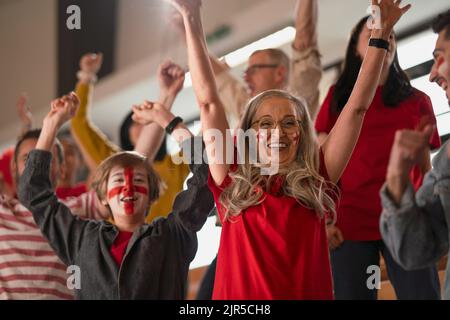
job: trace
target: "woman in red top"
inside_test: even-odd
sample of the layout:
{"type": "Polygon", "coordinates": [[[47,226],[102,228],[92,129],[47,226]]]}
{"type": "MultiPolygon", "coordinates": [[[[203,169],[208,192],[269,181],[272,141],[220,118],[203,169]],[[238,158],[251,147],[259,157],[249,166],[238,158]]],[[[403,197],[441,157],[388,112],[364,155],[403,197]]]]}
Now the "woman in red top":
{"type": "MultiPolygon", "coordinates": [[[[245,153],[246,157],[231,168],[224,159],[233,159],[227,151],[231,149],[227,144],[229,133],[223,106],[218,95],[205,41],[200,14],[201,0],[169,0],[181,14],[185,25],[189,63],[193,86],[199,104],[204,140],[206,145],[210,171],[210,187],[213,192],[223,224],[219,250],[213,299],[333,299],[332,282],[325,226],[325,212],[335,212],[330,184],[338,181],[350,157],[359,135],[365,113],[375,93],[386,50],[378,47],[370,47],[367,51],[360,76],[347,106],[329,137],[319,150],[305,103],[286,92],[274,90],[264,92],[250,102],[241,121],[240,129],[247,133],[250,128],[257,132],[257,150],[260,157],[270,168],[253,164],[249,155],[251,141],[237,151],[245,153]]],[[[384,0],[379,5],[384,18],[382,22],[383,29],[374,30],[372,36],[387,40],[395,24],[410,6],[400,9],[398,1],[384,0]]]]}
{"type": "MultiPolygon", "coordinates": [[[[422,129],[434,125],[436,121],[430,99],[426,94],[412,87],[408,78],[400,66],[397,55],[395,35],[391,34],[390,47],[383,68],[380,80],[372,103],[365,117],[359,139],[352,156],[340,180],[340,186],[342,190],[336,224],[327,227],[331,251],[331,257],[336,299],[376,299],[378,291],[367,287],[367,280],[372,273],[367,271],[369,266],[380,264],[380,252],[384,257],[388,273],[399,299],[430,299],[439,298],[439,284],[435,268],[410,272],[405,271],[393,261],[382,240],[379,230],[379,221],[381,210],[379,191],[385,180],[391,147],[397,130],[402,129],[422,129]]],[[[330,90],[317,118],[315,127],[319,135],[319,141],[325,141],[331,132],[341,114],[348,108],[347,103],[357,78],[370,35],[370,31],[366,25],[368,17],[361,20],[353,30],[346,54],[343,71],[336,84],[330,90]]],[[[417,188],[421,184],[424,174],[431,168],[429,150],[423,154],[422,164],[410,173],[417,188]]],[[[429,145],[437,149],[440,145],[439,133],[435,130],[429,145]]]]}

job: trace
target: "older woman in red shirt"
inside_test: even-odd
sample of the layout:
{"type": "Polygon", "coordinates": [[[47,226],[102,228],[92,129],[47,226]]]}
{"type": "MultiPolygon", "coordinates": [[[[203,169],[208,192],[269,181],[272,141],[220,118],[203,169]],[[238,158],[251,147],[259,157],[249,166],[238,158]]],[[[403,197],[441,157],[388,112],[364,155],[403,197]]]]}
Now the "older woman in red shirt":
{"type": "MultiPolygon", "coordinates": [[[[302,101],[286,92],[274,90],[264,92],[250,102],[241,121],[240,129],[247,133],[250,128],[257,132],[257,152],[270,167],[279,167],[278,171],[263,175],[261,170],[268,168],[253,164],[248,157],[230,166],[219,156],[227,153],[227,124],[223,106],[218,96],[213,74],[208,57],[200,15],[200,0],[169,0],[182,15],[186,32],[189,62],[193,85],[200,109],[204,140],[207,148],[210,173],[210,187],[213,192],[223,224],[213,298],[218,299],[333,299],[332,281],[325,227],[325,213],[335,211],[332,185],[338,181],[347,164],[358,138],[365,114],[374,96],[386,52],[382,47],[372,46],[367,51],[360,76],[345,109],[342,113],[327,140],[319,150],[306,106],[302,101]]],[[[410,6],[400,9],[398,1],[384,0],[379,5],[383,16],[382,29],[373,31],[372,36],[382,42],[388,40],[393,27],[410,6]]],[[[237,150],[249,154],[249,143],[237,150]]]]}

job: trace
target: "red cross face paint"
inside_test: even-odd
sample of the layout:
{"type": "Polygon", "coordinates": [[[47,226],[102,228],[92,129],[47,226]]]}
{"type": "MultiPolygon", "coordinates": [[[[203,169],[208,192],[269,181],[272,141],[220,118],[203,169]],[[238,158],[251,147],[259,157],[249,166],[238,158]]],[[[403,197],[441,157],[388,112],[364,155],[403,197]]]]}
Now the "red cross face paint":
{"type": "Polygon", "coordinates": [[[286,134],[282,129],[273,129],[271,130],[258,130],[256,137],[257,139],[259,156],[261,163],[265,164],[274,162],[280,165],[287,165],[294,161],[297,156],[297,153],[300,141],[300,133],[299,131],[286,134]]]}
{"type": "Polygon", "coordinates": [[[108,202],[114,215],[120,213],[130,216],[146,210],[148,205],[148,184],[145,170],[140,168],[126,168],[114,167],[111,171],[111,175],[108,184],[108,192],[107,190],[108,202]]]}
{"type": "Polygon", "coordinates": [[[291,135],[293,136],[289,138],[292,140],[293,144],[298,145],[299,145],[300,141],[300,132],[297,132],[291,135]]]}

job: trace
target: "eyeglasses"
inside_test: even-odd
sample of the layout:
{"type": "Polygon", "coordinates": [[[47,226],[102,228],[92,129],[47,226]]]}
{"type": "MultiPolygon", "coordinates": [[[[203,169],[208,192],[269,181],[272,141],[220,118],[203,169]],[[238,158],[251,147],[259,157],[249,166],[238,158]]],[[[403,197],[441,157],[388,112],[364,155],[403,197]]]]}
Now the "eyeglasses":
{"type": "Polygon", "coordinates": [[[244,76],[247,75],[252,75],[257,69],[270,68],[276,68],[280,65],[276,64],[255,64],[253,65],[248,67],[244,72],[244,76]]]}
{"type": "Polygon", "coordinates": [[[251,127],[254,127],[256,124],[258,129],[267,130],[275,130],[278,125],[279,125],[282,130],[287,133],[292,133],[298,131],[300,127],[301,123],[301,121],[296,119],[293,117],[287,117],[280,121],[276,121],[270,117],[262,117],[262,118],[252,123],[251,127]]]}

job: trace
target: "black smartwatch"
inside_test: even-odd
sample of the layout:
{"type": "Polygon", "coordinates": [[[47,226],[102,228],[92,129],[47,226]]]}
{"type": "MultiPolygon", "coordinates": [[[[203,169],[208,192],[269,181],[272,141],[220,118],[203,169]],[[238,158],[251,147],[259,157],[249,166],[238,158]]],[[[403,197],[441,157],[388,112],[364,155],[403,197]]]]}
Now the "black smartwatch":
{"type": "Polygon", "coordinates": [[[168,134],[172,134],[172,133],[176,127],[179,123],[183,122],[183,120],[182,118],[177,116],[169,123],[165,129],[165,130],[168,134]]]}
{"type": "Polygon", "coordinates": [[[375,38],[371,38],[369,42],[369,46],[378,48],[382,49],[389,50],[389,42],[383,39],[375,38]]]}

